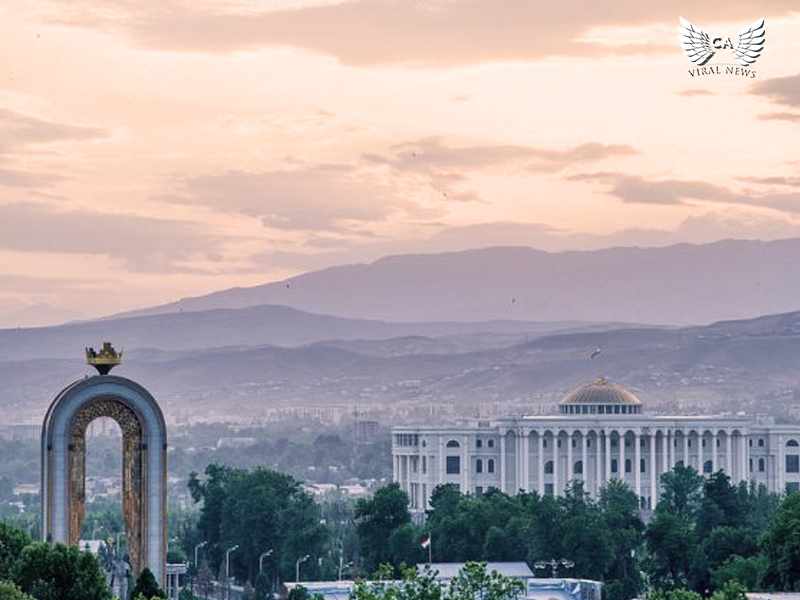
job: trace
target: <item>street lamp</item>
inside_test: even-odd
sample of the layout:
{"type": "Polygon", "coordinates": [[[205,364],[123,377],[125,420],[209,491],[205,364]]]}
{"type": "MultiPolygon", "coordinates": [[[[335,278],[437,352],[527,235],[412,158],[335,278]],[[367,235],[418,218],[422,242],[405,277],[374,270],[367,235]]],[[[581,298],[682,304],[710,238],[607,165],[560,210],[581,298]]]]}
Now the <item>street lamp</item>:
{"type": "Polygon", "coordinates": [[[575,563],[573,561],[566,559],[552,559],[548,561],[538,561],[534,564],[534,568],[539,569],[544,569],[550,566],[551,572],[551,577],[554,578],[556,577],[557,569],[560,566],[569,569],[573,567],[575,563]]]}
{"type": "Polygon", "coordinates": [[[307,561],[310,557],[310,555],[306,555],[302,557],[297,559],[296,564],[296,577],[295,581],[298,582],[300,581],[300,564],[301,564],[307,561]]]}
{"type": "Polygon", "coordinates": [[[226,596],[229,597],[230,583],[229,566],[230,568],[230,554],[239,548],[239,545],[236,545],[226,550],[225,558],[226,570],[226,596]]]}
{"type": "Polygon", "coordinates": [[[198,566],[198,553],[199,549],[207,545],[209,541],[204,541],[199,544],[196,545],[194,549],[194,567],[197,572],[198,566]]]}
{"type": "Polygon", "coordinates": [[[339,569],[338,576],[338,580],[341,581],[343,576],[343,571],[352,567],[353,566],[353,562],[349,562],[345,564],[343,562],[343,558],[340,554],[339,569]]]}
{"type": "Polygon", "coordinates": [[[259,558],[259,573],[260,575],[263,571],[263,559],[273,554],[273,549],[269,549],[269,550],[261,554],[259,558]]]}

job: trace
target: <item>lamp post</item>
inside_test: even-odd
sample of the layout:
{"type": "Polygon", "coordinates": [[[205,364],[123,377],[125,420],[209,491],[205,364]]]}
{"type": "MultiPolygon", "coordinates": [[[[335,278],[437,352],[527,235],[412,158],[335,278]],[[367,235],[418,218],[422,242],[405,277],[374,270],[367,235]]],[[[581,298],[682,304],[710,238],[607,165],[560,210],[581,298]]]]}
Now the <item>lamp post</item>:
{"type": "Polygon", "coordinates": [[[349,562],[345,564],[343,562],[343,556],[340,555],[339,567],[338,576],[338,580],[341,581],[343,576],[343,571],[352,567],[353,566],[353,562],[349,562]]]}
{"type": "Polygon", "coordinates": [[[273,554],[273,549],[269,549],[269,550],[261,554],[259,558],[259,575],[262,574],[263,570],[263,559],[273,554]]]}
{"type": "Polygon", "coordinates": [[[230,577],[229,573],[230,563],[230,554],[239,548],[239,545],[236,545],[226,550],[225,558],[226,572],[226,597],[229,598],[230,596],[230,577]]]}
{"type": "Polygon", "coordinates": [[[195,571],[197,571],[199,567],[198,562],[198,553],[199,549],[207,545],[209,543],[206,541],[201,542],[201,543],[196,545],[194,549],[194,565],[195,571]]]}
{"type": "Polygon", "coordinates": [[[297,559],[296,564],[296,577],[295,581],[298,582],[300,581],[300,564],[301,564],[307,561],[310,557],[310,555],[306,555],[302,557],[297,559]]]}
{"type": "Polygon", "coordinates": [[[567,569],[574,567],[574,562],[570,560],[566,559],[552,559],[547,561],[538,561],[534,564],[534,568],[539,569],[544,569],[550,566],[551,572],[551,577],[555,578],[557,573],[557,569],[559,566],[563,567],[567,569]]]}

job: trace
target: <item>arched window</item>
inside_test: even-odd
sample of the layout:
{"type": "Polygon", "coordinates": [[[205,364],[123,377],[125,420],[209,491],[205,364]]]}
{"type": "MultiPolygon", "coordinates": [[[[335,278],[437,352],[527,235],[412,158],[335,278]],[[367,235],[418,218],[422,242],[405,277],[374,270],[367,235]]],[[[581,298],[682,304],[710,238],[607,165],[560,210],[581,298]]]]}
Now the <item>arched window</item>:
{"type": "Polygon", "coordinates": [[[760,472],[764,472],[765,470],[765,462],[764,458],[759,458],[758,463],[758,471],[760,472]]]}
{"type": "Polygon", "coordinates": [[[703,468],[703,472],[707,474],[713,473],[712,472],[712,467],[713,469],[712,461],[709,460],[704,462],[703,468]]]}
{"type": "Polygon", "coordinates": [[[446,447],[449,448],[458,448],[460,447],[460,443],[455,440],[451,440],[447,442],[446,447]]]}
{"type": "Polygon", "coordinates": [[[800,446],[800,444],[798,444],[798,441],[793,439],[790,439],[786,444],[787,447],[796,447],[800,446]]]}
{"type": "Polygon", "coordinates": [[[582,475],[583,473],[583,465],[582,461],[578,460],[580,461],[575,462],[573,468],[573,473],[576,474],[582,475]]]}
{"type": "Polygon", "coordinates": [[[494,459],[489,459],[487,462],[487,472],[490,473],[494,473],[495,471],[495,463],[494,459]]]}
{"type": "Polygon", "coordinates": [[[546,474],[553,474],[553,461],[551,460],[552,461],[547,461],[544,466],[545,475],[546,474]]]}
{"type": "Polygon", "coordinates": [[[476,464],[476,472],[478,473],[482,473],[483,471],[483,463],[482,459],[477,459],[476,464]]]}

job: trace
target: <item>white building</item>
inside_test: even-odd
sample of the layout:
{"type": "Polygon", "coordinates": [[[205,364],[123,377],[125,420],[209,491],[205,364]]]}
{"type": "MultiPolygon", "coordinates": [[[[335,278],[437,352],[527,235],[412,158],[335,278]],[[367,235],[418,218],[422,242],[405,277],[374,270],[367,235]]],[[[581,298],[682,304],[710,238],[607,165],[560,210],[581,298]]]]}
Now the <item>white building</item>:
{"type": "Polygon", "coordinates": [[[603,378],[570,392],[559,404],[559,415],[505,418],[489,421],[479,421],[467,427],[393,427],[393,478],[409,495],[411,508],[421,510],[427,507],[432,490],[439,484],[452,483],[467,493],[480,494],[491,487],[510,493],[535,490],[541,494],[562,494],[567,482],[574,479],[583,480],[586,490],[595,497],[603,484],[613,478],[621,478],[639,495],[642,509],[653,508],[659,497],[659,477],[677,464],[686,464],[707,475],[721,469],[735,482],[752,481],[766,485],[770,491],[797,491],[800,487],[800,427],[774,424],[744,416],[646,416],[641,402],[633,393],[603,378]]]}

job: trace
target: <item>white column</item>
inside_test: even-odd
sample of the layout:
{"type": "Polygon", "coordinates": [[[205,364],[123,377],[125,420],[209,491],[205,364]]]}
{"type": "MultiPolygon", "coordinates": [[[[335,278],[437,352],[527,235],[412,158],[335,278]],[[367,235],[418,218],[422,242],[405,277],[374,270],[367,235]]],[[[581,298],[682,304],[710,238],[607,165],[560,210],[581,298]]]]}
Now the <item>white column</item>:
{"type": "Polygon", "coordinates": [[[637,430],[634,434],[634,439],[635,449],[634,453],[635,459],[635,464],[633,467],[634,470],[635,492],[637,499],[640,503],[641,491],[641,471],[640,467],[641,459],[640,434],[637,430]]]}
{"type": "Polygon", "coordinates": [[[689,449],[689,436],[688,431],[684,429],[682,433],[683,437],[683,458],[684,466],[687,467],[691,466],[690,462],[689,449]]]}
{"type": "Polygon", "coordinates": [[[573,468],[573,453],[572,444],[574,432],[572,431],[568,431],[567,444],[567,458],[566,479],[565,484],[571,482],[574,477],[573,468]]]}
{"type": "Polygon", "coordinates": [[[560,491],[558,477],[559,450],[558,445],[559,438],[560,438],[558,429],[556,428],[553,439],[553,496],[560,496],[560,491]]]}
{"type": "Polygon", "coordinates": [[[530,431],[523,431],[523,451],[524,455],[523,464],[522,486],[526,493],[530,491],[530,431]]]}
{"type": "Polygon", "coordinates": [[[604,482],[610,481],[611,477],[611,440],[610,431],[606,430],[602,433],[604,433],[604,441],[605,463],[605,473],[604,482]]]}
{"type": "Polygon", "coordinates": [[[396,455],[392,457],[393,461],[393,482],[397,482],[399,481],[398,474],[398,458],[396,455]]]}
{"type": "Polygon", "coordinates": [[[624,431],[618,433],[619,454],[618,461],[618,479],[625,482],[625,463],[624,465],[625,457],[625,436],[624,431]]]}
{"type": "Polygon", "coordinates": [[[711,438],[712,452],[711,456],[712,464],[712,473],[717,472],[717,436],[718,434],[716,429],[712,431],[712,440],[711,438]]]}
{"type": "Polygon", "coordinates": [[[733,464],[732,455],[732,448],[731,433],[728,429],[726,432],[726,473],[733,483],[733,473],[732,468],[733,464]]]}
{"type": "Polygon", "coordinates": [[[649,446],[648,444],[649,454],[648,469],[650,473],[650,485],[651,509],[655,509],[657,504],[656,472],[656,433],[652,432],[649,436],[649,446]]]}
{"type": "Polygon", "coordinates": [[[545,492],[544,469],[544,431],[538,431],[538,479],[539,493],[542,497],[545,492]]]}
{"type": "Polygon", "coordinates": [[[674,441],[672,431],[671,429],[668,429],[667,434],[667,456],[666,471],[671,471],[674,465],[674,441]]]}
{"type": "Polygon", "coordinates": [[[588,475],[589,471],[588,462],[587,430],[581,430],[581,441],[582,445],[581,450],[582,478],[584,484],[584,488],[587,493],[591,492],[588,484],[589,480],[588,475]]]}
{"type": "MultiPolygon", "coordinates": [[[[778,459],[777,470],[778,489],[775,491],[779,494],[785,493],[785,443],[782,435],[778,437],[778,442],[779,450],[777,454],[778,459]]],[[[743,443],[743,447],[747,444],[743,443]]]]}
{"type": "Polygon", "coordinates": [[[500,443],[500,490],[505,493],[506,491],[506,436],[504,432],[501,432],[500,443]]]}
{"type": "Polygon", "coordinates": [[[523,469],[522,465],[523,461],[523,444],[521,431],[517,430],[516,433],[516,440],[515,445],[516,449],[515,458],[515,484],[514,495],[522,488],[522,473],[523,469]]]}
{"type": "Polygon", "coordinates": [[[598,429],[595,436],[595,477],[594,486],[595,496],[599,497],[600,488],[602,484],[602,442],[600,432],[598,429]]]}
{"type": "Polygon", "coordinates": [[[466,435],[463,437],[462,460],[462,487],[463,485],[462,493],[466,494],[471,493],[470,486],[470,474],[471,470],[470,457],[470,437],[466,435]]]}
{"type": "MultiPolygon", "coordinates": [[[[749,481],[750,477],[749,464],[749,449],[748,436],[745,434],[742,435],[742,481],[749,481]]],[[[781,473],[784,473],[785,461],[781,465],[781,473]]],[[[781,490],[781,492],[785,491],[785,483],[781,490]]]]}

